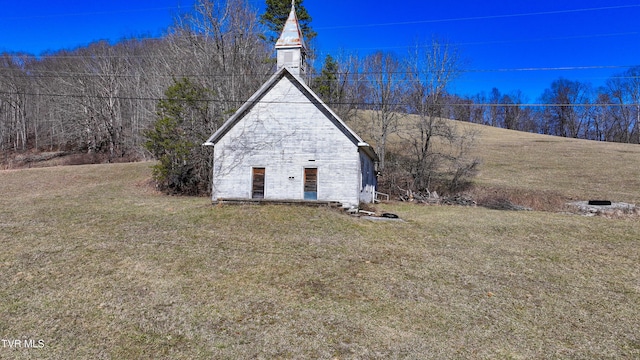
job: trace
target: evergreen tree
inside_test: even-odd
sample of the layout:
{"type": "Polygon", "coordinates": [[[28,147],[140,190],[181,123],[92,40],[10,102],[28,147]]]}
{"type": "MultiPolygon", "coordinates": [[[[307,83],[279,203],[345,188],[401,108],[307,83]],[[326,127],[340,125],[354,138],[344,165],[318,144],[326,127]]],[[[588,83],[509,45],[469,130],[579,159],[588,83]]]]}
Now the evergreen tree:
{"type": "Polygon", "coordinates": [[[206,89],[185,78],[176,82],[165,91],[165,98],[158,101],[157,119],[153,128],[145,132],[146,141],[145,148],[152,153],[159,163],[154,166],[153,178],[160,189],[171,194],[198,195],[206,192],[210,182],[209,155],[201,145],[203,139],[210,135],[208,107],[206,100],[208,93],[206,89]]]}
{"type": "MultiPolygon", "coordinates": [[[[291,0],[266,0],[266,8],[265,13],[261,15],[260,22],[268,27],[271,34],[269,37],[269,41],[275,43],[277,40],[283,28],[291,9],[291,0]]],[[[295,0],[296,15],[298,19],[305,41],[310,42],[318,34],[311,28],[310,24],[312,20],[306,9],[302,4],[303,0],[295,0]]]]}
{"type": "Polygon", "coordinates": [[[337,105],[336,103],[341,100],[340,90],[337,75],[339,68],[338,64],[331,55],[327,55],[324,62],[320,75],[314,79],[313,86],[314,84],[314,89],[323,100],[326,103],[330,106],[337,105]]]}

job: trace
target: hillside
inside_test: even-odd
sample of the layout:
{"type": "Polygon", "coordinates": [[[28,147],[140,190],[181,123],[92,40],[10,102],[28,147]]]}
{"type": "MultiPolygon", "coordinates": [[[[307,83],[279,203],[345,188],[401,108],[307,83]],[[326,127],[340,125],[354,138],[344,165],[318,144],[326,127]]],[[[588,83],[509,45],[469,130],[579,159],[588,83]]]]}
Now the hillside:
{"type": "Polygon", "coordinates": [[[467,126],[477,128],[480,134],[478,141],[478,155],[484,160],[478,180],[480,185],[525,189],[531,191],[557,192],[576,199],[587,199],[600,198],[633,203],[640,203],[640,145],[600,142],[586,140],[570,139],[522,132],[466,123],[457,123],[461,126],[467,126]]]}
{"type": "MultiPolygon", "coordinates": [[[[490,193],[498,193],[539,210],[559,210],[559,206],[569,200],[607,199],[613,201],[632,203],[640,203],[640,145],[591,141],[535,134],[458,121],[448,120],[460,129],[473,129],[477,134],[476,156],[482,159],[479,175],[474,179],[476,187],[470,191],[479,198],[490,193]]],[[[367,111],[361,111],[358,117],[349,124],[366,138],[366,119],[369,115],[367,111]]],[[[404,115],[400,121],[400,127],[405,131],[416,117],[404,115]]],[[[401,139],[396,136],[391,136],[389,142],[391,146],[401,144],[401,139]]]]}
{"type": "MultiPolygon", "coordinates": [[[[640,278],[638,273],[640,228],[638,219],[591,218],[548,212],[508,212],[476,208],[382,204],[378,210],[398,213],[406,222],[371,222],[328,209],[279,206],[211,206],[207,198],[170,197],[159,194],[149,185],[150,163],[69,166],[0,171],[0,282],[0,333],[3,338],[38,344],[42,339],[43,348],[0,346],[0,358],[25,359],[55,359],[136,358],[140,359],[335,358],[636,358],[640,356],[640,278]]],[[[511,132],[485,132],[487,138],[495,137],[496,145],[482,149],[487,159],[502,159],[503,163],[487,165],[480,179],[487,184],[513,184],[499,177],[509,160],[520,145],[511,132]]],[[[539,143],[534,135],[523,142],[529,146],[584,150],[584,142],[539,143]]],[[[530,183],[543,189],[547,182],[562,184],[568,180],[538,177],[530,183]]],[[[552,160],[544,159],[547,174],[562,173],[552,160]]],[[[634,194],[633,188],[619,188],[615,194],[634,194]]],[[[537,173],[523,164],[516,170],[537,173]]],[[[622,148],[612,146],[608,153],[615,154],[622,148]]],[[[512,168],[511,179],[522,179],[512,168]]]]}

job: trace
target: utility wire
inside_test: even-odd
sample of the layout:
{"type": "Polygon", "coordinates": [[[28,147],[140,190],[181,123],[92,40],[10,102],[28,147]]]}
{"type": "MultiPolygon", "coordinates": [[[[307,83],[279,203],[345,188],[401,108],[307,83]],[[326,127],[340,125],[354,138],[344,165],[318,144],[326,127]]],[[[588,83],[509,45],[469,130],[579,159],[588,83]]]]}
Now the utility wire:
{"type": "MultiPolygon", "coordinates": [[[[627,5],[581,8],[561,10],[508,14],[491,15],[467,17],[435,19],[399,22],[376,23],[331,26],[315,28],[317,30],[325,30],[388,26],[407,25],[450,22],[471,21],[536,16],[574,13],[631,9],[636,8],[640,8],[640,4],[629,4],[627,5]]],[[[0,21],[24,20],[28,20],[48,18],[73,17],[82,17],[98,15],[114,15],[132,13],[191,9],[191,6],[171,6],[167,7],[144,8],[107,11],[81,12],[75,13],[64,13],[44,15],[38,15],[14,17],[0,17],[0,21]]]]}
{"type": "Polygon", "coordinates": [[[507,18],[511,18],[532,16],[549,15],[598,11],[640,8],[640,4],[634,4],[630,5],[584,8],[550,11],[524,13],[497,15],[493,15],[470,17],[450,18],[400,22],[377,23],[337,26],[316,28],[316,30],[329,30],[340,29],[361,28],[386,26],[409,25],[434,23],[470,21],[507,18]]]}
{"type": "MultiPolygon", "coordinates": [[[[180,77],[199,78],[256,78],[261,79],[272,76],[274,73],[256,74],[150,74],[143,73],[125,74],[92,72],[78,72],[47,70],[12,68],[5,68],[0,68],[0,72],[19,72],[26,77],[75,77],[79,76],[100,77],[120,77],[124,78],[133,77],[156,77],[160,78],[171,77],[182,78],[180,77]]],[[[591,70],[614,69],[629,69],[640,65],[597,65],[593,66],[575,66],[541,67],[506,68],[488,69],[462,69],[458,71],[461,73],[488,73],[519,72],[552,71],[572,71],[591,70]]],[[[432,72],[424,71],[351,71],[347,72],[335,72],[331,75],[351,76],[368,75],[406,75],[417,74],[424,75],[432,72]]]]}
{"type": "MultiPolygon", "coordinates": [[[[613,33],[591,34],[561,37],[539,38],[503,40],[484,41],[462,42],[452,42],[451,45],[458,46],[473,46],[503,44],[510,44],[551,41],[570,40],[579,40],[612,37],[635,36],[640,35],[640,32],[623,32],[621,33],[613,33]]],[[[108,55],[92,54],[88,55],[72,54],[75,50],[63,50],[65,49],[46,53],[39,56],[32,55],[33,58],[44,59],[94,59],[98,58],[111,59],[145,59],[149,60],[160,59],[175,58],[179,59],[185,57],[182,55],[156,55],[152,54],[142,55],[108,55]],[[64,56],[61,52],[65,52],[64,56]]],[[[348,50],[370,50],[403,49],[428,48],[430,45],[421,45],[383,46],[362,48],[362,47],[351,48],[348,50]]],[[[132,40],[162,40],[162,37],[154,37],[137,37],[130,39],[126,39],[123,41],[132,40]]],[[[322,53],[331,53],[331,51],[323,50],[322,53]]],[[[629,44],[635,44],[637,41],[630,41],[629,44]]],[[[340,52],[343,49],[333,49],[340,52]]],[[[20,56],[20,53],[15,54],[20,56]]],[[[81,47],[85,49],[88,47],[81,47]]]]}
{"type": "MultiPolygon", "coordinates": [[[[451,43],[451,45],[460,46],[468,46],[485,45],[522,43],[552,41],[567,40],[579,40],[612,37],[635,36],[640,35],[640,32],[634,31],[629,32],[589,34],[560,37],[538,38],[484,41],[462,42],[451,43]]],[[[63,50],[46,53],[37,57],[48,59],[53,58],[58,59],[81,58],[114,58],[137,59],[153,59],[180,58],[184,55],[168,55],[164,54],[160,55],[149,54],[145,55],[107,55],[93,54],[89,55],[71,54],[74,50],[63,50]],[[64,55],[59,53],[64,51],[64,55]]],[[[385,46],[361,48],[350,48],[350,50],[371,50],[394,49],[404,49],[427,48],[431,45],[413,45],[393,46],[385,46]]],[[[147,37],[136,37],[124,40],[142,41],[147,40],[162,40],[162,37],[156,37],[151,36],[147,37]]],[[[322,53],[329,53],[329,51],[323,50],[322,53]]],[[[628,43],[635,43],[635,40],[628,43]]]]}
{"type": "MultiPolygon", "coordinates": [[[[475,106],[479,107],[483,106],[492,107],[635,107],[640,106],[640,103],[630,103],[626,104],[612,103],[589,103],[565,104],[543,103],[516,103],[512,104],[498,103],[446,103],[444,104],[435,104],[432,106],[447,107],[466,107],[475,106]]],[[[19,96],[54,97],[63,98],[90,99],[102,100],[107,99],[145,101],[151,101],[155,102],[162,101],[174,101],[178,100],[161,97],[110,96],[77,94],[35,93],[19,92],[10,92],[0,91],[0,95],[19,96]]],[[[189,101],[231,104],[245,104],[247,100],[220,99],[191,99],[189,101]]],[[[343,105],[371,108],[378,106],[374,103],[352,102],[327,102],[326,105],[342,106],[343,105]]],[[[286,104],[290,105],[303,104],[308,104],[308,102],[300,102],[281,100],[282,101],[274,100],[269,101],[259,100],[253,104],[286,104]]],[[[392,106],[408,106],[408,103],[391,103],[392,106]]]]}
{"type": "MultiPolygon", "coordinates": [[[[491,19],[510,18],[571,13],[590,12],[612,10],[621,10],[639,8],[640,4],[625,5],[571,9],[563,10],[522,13],[453,18],[424,20],[401,22],[376,23],[349,25],[342,25],[316,28],[319,30],[344,29],[405,25],[434,23],[469,21],[473,21],[491,19]]],[[[0,17],[0,21],[15,20],[23,20],[64,17],[70,17],[100,15],[113,15],[129,13],[156,11],[179,10],[191,7],[165,7],[138,9],[96,12],[74,13],[69,13],[15,17],[0,17]]],[[[579,36],[562,38],[553,38],[549,40],[583,38],[590,38],[608,36],[616,36],[637,35],[639,32],[626,32],[628,33],[606,34],[600,34],[579,36]]],[[[460,43],[463,45],[481,45],[497,43],[507,43],[527,41],[545,41],[545,39],[498,41],[460,43]]]]}

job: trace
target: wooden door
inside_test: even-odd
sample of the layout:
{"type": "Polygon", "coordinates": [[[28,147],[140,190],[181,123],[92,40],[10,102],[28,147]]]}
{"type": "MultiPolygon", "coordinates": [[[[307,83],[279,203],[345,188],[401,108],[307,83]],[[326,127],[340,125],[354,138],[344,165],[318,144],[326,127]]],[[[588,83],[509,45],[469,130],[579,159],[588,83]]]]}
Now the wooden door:
{"type": "Polygon", "coordinates": [[[265,179],[265,168],[253,168],[252,181],[252,199],[264,199],[265,179]]]}
{"type": "Polygon", "coordinates": [[[304,168],[304,200],[317,200],[317,168],[304,168]]]}

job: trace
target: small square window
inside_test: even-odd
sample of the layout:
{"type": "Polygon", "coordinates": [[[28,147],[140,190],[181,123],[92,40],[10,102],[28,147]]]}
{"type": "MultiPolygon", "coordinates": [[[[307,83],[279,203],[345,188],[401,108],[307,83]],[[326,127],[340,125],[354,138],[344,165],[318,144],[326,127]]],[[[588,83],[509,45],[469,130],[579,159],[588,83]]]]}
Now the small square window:
{"type": "Polygon", "coordinates": [[[292,63],[293,61],[293,52],[291,51],[288,51],[284,52],[284,62],[288,64],[292,63]]]}

